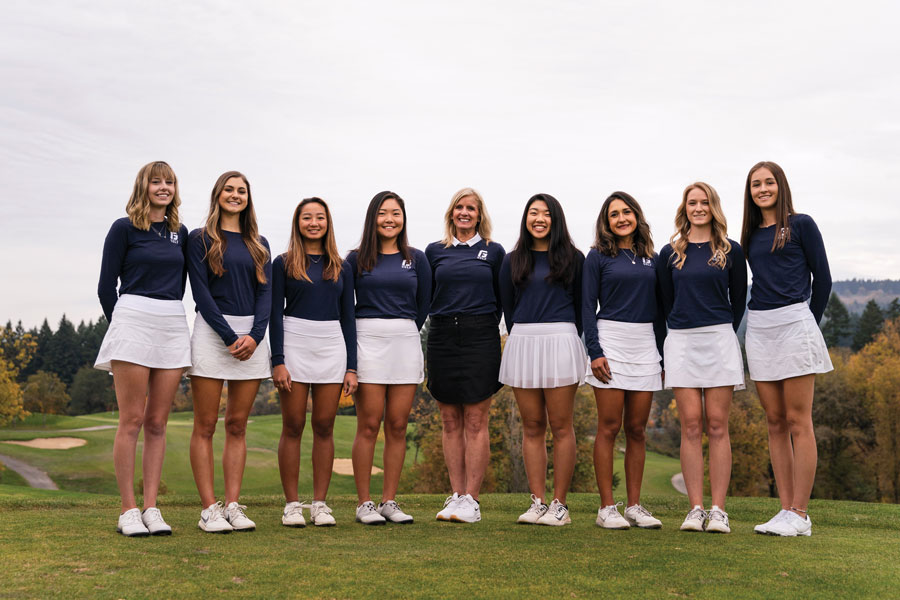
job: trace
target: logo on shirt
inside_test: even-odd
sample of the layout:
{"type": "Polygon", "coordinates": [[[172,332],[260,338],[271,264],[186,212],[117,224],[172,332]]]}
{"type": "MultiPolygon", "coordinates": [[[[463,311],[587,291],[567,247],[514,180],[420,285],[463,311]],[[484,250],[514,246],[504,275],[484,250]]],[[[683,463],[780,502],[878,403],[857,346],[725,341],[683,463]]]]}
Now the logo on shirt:
{"type": "Polygon", "coordinates": [[[478,253],[476,258],[480,260],[487,260],[488,254],[489,253],[485,250],[480,250],[478,253]]]}
{"type": "Polygon", "coordinates": [[[174,244],[178,244],[179,242],[179,236],[178,232],[170,232],[169,234],[169,238],[170,242],[174,244]]]}
{"type": "Polygon", "coordinates": [[[642,260],[644,266],[652,266],[652,261],[650,258],[644,257],[642,260]]]}
{"type": "Polygon", "coordinates": [[[411,269],[412,265],[411,261],[407,260],[403,260],[401,263],[401,268],[406,269],[411,269]]]}

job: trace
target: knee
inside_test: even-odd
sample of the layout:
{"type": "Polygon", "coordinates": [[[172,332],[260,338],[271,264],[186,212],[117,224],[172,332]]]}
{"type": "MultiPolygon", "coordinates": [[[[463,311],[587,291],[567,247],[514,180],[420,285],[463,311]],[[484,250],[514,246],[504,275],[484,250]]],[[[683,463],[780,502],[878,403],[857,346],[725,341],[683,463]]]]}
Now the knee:
{"type": "Polygon", "coordinates": [[[358,421],[357,426],[357,437],[374,443],[377,439],[380,428],[380,421],[375,420],[367,421],[358,421]]]}
{"type": "Polygon", "coordinates": [[[807,414],[797,414],[789,413],[786,417],[786,423],[787,429],[792,436],[811,434],[813,431],[811,416],[807,414]]]}
{"type": "Polygon", "coordinates": [[[609,440],[614,440],[618,433],[621,427],[621,420],[602,420],[598,420],[598,430],[597,428],[598,438],[603,438],[609,440]]]}
{"type": "Polygon", "coordinates": [[[473,436],[480,435],[486,428],[485,420],[480,413],[476,414],[467,414],[465,418],[465,431],[468,436],[473,436]]]}
{"type": "Polygon", "coordinates": [[[137,437],[144,424],[143,415],[137,415],[133,417],[123,417],[120,415],[118,427],[119,431],[127,435],[137,437]]]}
{"type": "Polygon", "coordinates": [[[788,420],[784,414],[766,414],[767,427],[770,435],[783,435],[789,432],[788,420]]]}
{"type": "Polygon", "coordinates": [[[228,418],[225,422],[225,429],[228,436],[235,437],[244,437],[246,433],[247,423],[246,419],[236,418],[228,418]]]}
{"type": "Polygon", "coordinates": [[[549,423],[554,440],[564,440],[574,436],[574,428],[571,420],[565,419],[556,421],[551,419],[549,423]]]}
{"type": "Polygon", "coordinates": [[[464,426],[464,421],[459,415],[453,414],[443,416],[442,419],[443,433],[449,435],[458,435],[462,433],[464,426]]]}
{"type": "Polygon", "coordinates": [[[217,419],[201,420],[195,420],[193,430],[193,436],[208,440],[211,440],[216,430],[217,424],[217,419]]]}
{"type": "Polygon", "coordinates": [[[330,438],[333,434],[333,421],[329,419],[313,419],[311,424],[314,436],[320,438],[330,438]]]}
{"type": "Polygon", "coordinates": [[[727,420],[721,419],[710,419],[707,424],[707,432],[710,440],[720,440],[728,437],[728,424],[727,420]]]}
{"type": "Polygon", "coordinates": [[[522,419],[523,432],[526,438],[543,438],[546,434],[547,424],[546,420],[540,419],[522,419]]]}
{"type": "Polygon", "coordinates": [[[682,439],[692,442],[700,442],[702,434],[702,426],[699,420],[693,419],[688,420],[682,420],[681,425],[682,439]]]}
{"type": "Polygon", "coordinates": [[[167,420],[150,419],[145,421],[143,425],[144,434],[145,438],[152,437],[166,437],[167,420]]]}
{"type": "Polygon", "coordinates": [[[385,436],[393,439],[406,438],[408,419],[387,419],[385,422],[385,436]]]}
{"type": "Polygon", "coordinates": [[[305,419],[302,418],[297,420],[293,419],[283,421],[283,425],[282,432],[284,437],[295,439],[301,439],[305,426],[305,419]]]}
{"type": "Polygon", "coordinates": [[[633,424],[627,424],[625,428],[626,439],[631,442],[643,443],[645,440],[645,425],[642,423],[637,423],[633,424]]]}

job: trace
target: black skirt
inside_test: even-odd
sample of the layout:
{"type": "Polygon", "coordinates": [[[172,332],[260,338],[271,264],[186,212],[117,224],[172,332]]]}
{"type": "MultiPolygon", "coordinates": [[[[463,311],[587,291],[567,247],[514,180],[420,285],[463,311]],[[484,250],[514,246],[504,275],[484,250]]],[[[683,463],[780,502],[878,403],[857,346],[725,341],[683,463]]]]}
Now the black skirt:
{"type": "Polygon", "coordinates": [[[448,404],[473,404],[488,399],[503,386],[498,380],[501,357],[501,351],[498,318],[492,314],[479,315],[433,315],[428,335],[426,363],[427,373],[427,387],[432,396],[440,402],[448,404]]]}

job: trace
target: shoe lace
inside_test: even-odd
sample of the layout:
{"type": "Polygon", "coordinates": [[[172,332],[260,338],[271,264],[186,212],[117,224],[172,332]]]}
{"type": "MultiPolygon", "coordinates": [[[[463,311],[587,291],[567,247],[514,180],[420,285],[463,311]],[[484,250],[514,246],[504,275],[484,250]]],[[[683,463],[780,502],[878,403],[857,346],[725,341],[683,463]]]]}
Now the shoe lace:
{"type": "Polygon", "coordinates": [[[143,513],[148,523],[154,523],[158,521],[163,521],[161,514],[158,508],[153,507],[146,509],[143,513]]]}
{"type": "Polygon", "coordinates": [[[531,496],[532,504],[527,512],[531,512],[539,514],[543,513],[545,510],[544,505],[539,498],[538,499],[533,493],[531,496]]]}
{"type": "Polygon", "coordinates": [[[622,506],[623,502],[619,502],[612,505],[602,508],[603,518],[606,519],[610,517],[614,514],[621,517],[619,513],[618,507],[622,506]]]}
{"type": "Polygon", "coordinates": [[[122,515],[124,518],[123,525],[135,525],[139,524],[143,525],[141,517],[139,512],[135,510],[129,510],[122,515]]]}
{"type": "Polygon", "coordinates": [[[370,500],[363,503],[358,509],[362,514],[370,513],[376,511],[376,507],[373,501],[370,500]]]}
{"type": "Polygon", "coordinates": [[[395,500],[389,500],[385,502],[384,501],[383,506],[392,510],[399,510],[399,507],[395,500]]]}
{"type": "Polygon", "coordinates": [[[728,516],[726,512],[721,510],[712,510],[708,515],[709,520],[714,520],[723,522],[728,523],[728,516]]]}
{"type": "Polygon", "coordinates": [[[299,503],[296,504],[292,503],[286,506],[284,514],[287,516],[292,516],[298,513],[302,516],[303,508],[311,508],[311,505],[307,504],[299,503]]]}
{"type": "Polygon", "coordinates": [[[240,505],[235,503],[229,507],[230,512],[235,516],[239,516],[245,518],[247,517],[243,511],[248,507],[245,505],[240,505]]]}
{"type": "Polygon", "coordinates": [[[687,514],[687,520],[698,519],[702,521],[708,518],[712,518],[712,514],[716,513],[708,513],[701,508],[694,508],[687,514]]]}
{"type": "Polygon", "coordinates": [[[561,518],[567,509],[565,505],[558,501],[554,500],[552,508],[555,518],[561,518]]]}
{"type": "Polygon", "coordinates": [[[652,514],[640,504],[629,507],[630,511],[637,512],[642,515],[650,517],[652,514]]]}
{"type": "Polygon", "coordinates": [[[310,510],[311,517],[319,513],[332,514],[331,508],[327,506],[324,502],[313,502],[308,504],[304,503],[299,506],[302,508],[306,508],[310,510]]]}
{"type": "Polygon", "coordinates": [[[454,495],[449,495],[446,499],[443,505],[445,508],[452,502],[456,499],[457,501],[460,497],[458,496],[454,497],[454,495]]]}

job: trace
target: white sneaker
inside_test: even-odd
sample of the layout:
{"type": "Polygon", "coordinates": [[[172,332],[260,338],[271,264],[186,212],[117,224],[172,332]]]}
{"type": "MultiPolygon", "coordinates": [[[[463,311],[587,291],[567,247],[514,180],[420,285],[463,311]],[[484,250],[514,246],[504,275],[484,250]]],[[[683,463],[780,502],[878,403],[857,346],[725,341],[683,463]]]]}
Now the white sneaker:
{"type": "Polygon", "coordinates": [[[754,531],[759,534],[766,534],[769,532],[769,528],[782,519],[789,511],[782,508],[778,513],[765,523],[759,524],[754,527],[754,531]]]}
{"type": "Polygon", "coordinates": [[[704,531],[704,525],[708,516],[701,506],[697,505],[688,513],[680,528],[681,531],[689,531],[700,532],[704,531]]]}
{"type": "Polygon", "coordinates": [[[225,517],[235,531],[251,531],[255,530],[256,524],[246,516],[243,512],[247,507],[236,502],[230,502],[225,508],[225,517]]]}
{"type": "Polygon", "coordinates": [[[215,502],[205,509],[201,511],[201,517],[198,526],[201,530],[212,533],[228,533],[233,531],[234,529],[225,518],[223,502],[215,502]]]}
{"type": "Polygon", "coordinates": [[[792,511],[787,511],[785,516],[769,527],[767,533],[771,535],[791,537],[800,536],[811,536],[811,521],[807,515],[804,519],[792,511]]]}
{"type": "Polygon", "coordinates": [[[141,518],[143,523],[151,535],[172,535],[172,528],[164,521],[158,508],[152,507],[144,510],[141,514],[141,518]]]}
{"type": "Polygon", "coordinates": [[[625,530],[631,528],[629,523],[618,511],[618,507],[622,504],[621,502],[613,505],[602,507],[598,510],[598,515],[596,521],[596,525],[607,529],[625,530]]]}
{"type": "Polygon", "coordinates": [[[324,501],[314,501],[309,505],[310,511],[310,519],[313,525],[323,527],[333,526],[337,523],[332,515],[332,510],[328,507],[324,501]]]}
{"type": "Polygon", "coordinates": [[[379,514],[387,520],[394,523],[405,524],[412,524],[414,520],[412,516],[405,513],[401,510],[395,500],[389,500],[386,502],[380,503],[377,509],[379,514]]]}
{"type": "Polygon", "coordinates": [[[441,521],[450,521],[457,504],[459,501],[460,497],[458,493],[454,492],[452,495],[447,497],[444,503],[443,509],[436,514],[436,520],[441,521]]]}
{"type": "Polygon", "coordinates": [[[377,511],[375,504],[371,501],[366,501],[358,506],[356,510],[356,521],[368,525],[377,525],[386,524],[386,519],[377,511]]]}
{"type": "Polygon", "coordinates": [[[547,510],[535,523],[539,525],[558,526],[563,526],[571,523],[568,509],[566,505],[562,503],[557,499],[553,499],[547,510]]]}
{"type": "Polygon", "coordinates": [[[303,516],[302,507],[301,503],[296,501],[286,503],[286,504],[283,510],[282,523],[284,526],[301,528],[306,526],[306,522],[303,516]]]}
{"type": "Polygon", "coordinates": [[[625,519],[633,526],[649,529],[658,529],[662,527],[662,522],[652,516],[650,512],[641,505],[637,504],[626,508],[624,512],[625,519]]]}
{"type": "Polygon", "coordinates": [[[137,507],[126,511],[119,516],[116,530],[125,536],[130,537],[142,537],[150,535],[150,532],[143,522],[141,516],[141,512],[137,507]]]}
{"type": "Polygon", "coordinates": [[[480,504],[469,493],[460,497],[451,516],[451,521],[466,523],[473,523],[481,521],[480,504]]]}
{"type": "Polygon", "coordinates": [[[549,507],[543,503],[541,499],[532,494],[531,497],[532,503],[528,510],[519,516],[516,523],[525,524],[536,524],[538,520],[547,512],[549,507]]]}
{"type": "Polygon", "coordinates": [[[706,532],[719,533],[730,533],[731,531],[727,513],[714,505],[708,515],[708,521],[706,527],[706,532]]]}

